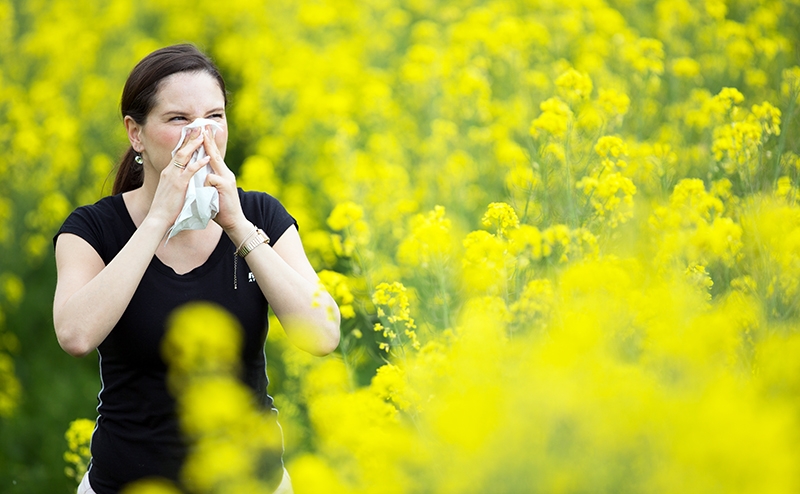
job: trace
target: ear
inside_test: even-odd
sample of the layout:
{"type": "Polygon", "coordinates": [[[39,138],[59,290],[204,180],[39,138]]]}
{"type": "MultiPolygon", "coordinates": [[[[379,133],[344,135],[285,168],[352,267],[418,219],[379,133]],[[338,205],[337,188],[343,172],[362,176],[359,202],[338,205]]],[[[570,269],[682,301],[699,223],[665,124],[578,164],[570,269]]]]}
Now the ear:
{"type": "Polygon", "coordinates": [[[134,151],[141,153],[144,149],[141,139],[141,134],[142,126],[137,123],[131,116],[126,115],[124,118],[124,123],[130,143],[134,151]]]}

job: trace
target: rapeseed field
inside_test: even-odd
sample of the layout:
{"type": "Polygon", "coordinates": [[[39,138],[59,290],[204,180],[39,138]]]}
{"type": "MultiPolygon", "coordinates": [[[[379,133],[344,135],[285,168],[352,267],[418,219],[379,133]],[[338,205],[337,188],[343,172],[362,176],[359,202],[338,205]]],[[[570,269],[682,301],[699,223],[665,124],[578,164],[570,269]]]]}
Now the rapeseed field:
{"type": "MultiPolygon", "coordinates": [[[[475,0],[127,1],[0,0],[0,268],[0,315],[13,312],[27,293],[18,262],[44,262],[52,253],[50,239],[71,209],[110,193],[110,173],[127,143],[118,113],[119,95],[129,70],[142,56],[168,43],[194,42],[217,62],[230,87],[228,162],[243,188],[276,195],[297,219],[307,253],[342,312],[342,341],[336,353],[321,359],[294,349],[273,317],[267,346],[268,370],[286,444],[285,462],[297,493],[795,493],[800,491],[800,93],[800,3],[796,0],[575,0],[475,0]]],[[[184,428],[198,443],[184,470],[186,487],[196,494],[260,492],[259,457],[280,441],[249,406],[229,358],[237,352],[236,322],[206,306],[194,305],[175,316],[170,349],[184,428]],[[208,321],[231,334],[208,342],[208,321]],[[214,359],[199,350],[222,347],[214,359]]],[[[25,392],[13,362],[26,351],[0,316],[0,417],[14,415],[25,392]]],[[[68,428],[67,475],[81,479],[93,416],[68,428]]],[[[126,494],[177,493],[176,487],[152,480],[127,488],[126,494]]]]}

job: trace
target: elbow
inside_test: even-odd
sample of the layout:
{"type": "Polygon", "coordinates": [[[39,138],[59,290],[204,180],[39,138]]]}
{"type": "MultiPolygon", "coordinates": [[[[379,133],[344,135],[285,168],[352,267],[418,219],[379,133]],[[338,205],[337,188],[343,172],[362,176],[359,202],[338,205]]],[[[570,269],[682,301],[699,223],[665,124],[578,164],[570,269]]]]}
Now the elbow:
{"type": "Polygon", "coordinates": [[[335,351],[340,342],[341,330],[340,331],[341,315],[339,309],[334,301],[332,308],[332,313],[324,325],[322,343],[320,346],[321,354],[320,356],[325,356],[335,351]]]}
{"type": "Polygon", "coordinates": [[[74,339],[59,339],[59,343],[61,347],[65,352],[74,357],[79,358],[85,357],[95,349],[95,347],[83,343],[74,339]]]}
{"type": "Polygon", "coordinates": [[[325,356],[335,351],[339,344],[340,340],[340,328],[338,318],[335,322],[328,325],[324,328],[324,336],[320,340],[316,346],[310,353],[320,357],[325,356]]]}
{"type": "Polygon", "coordinates": [[[337,311],[336,317],[327,318],[323,321],[303,318],[285,318],[282,322],[283,327],[290,341],[298,348],[315,356],[321,357],[329,354],[336,350],[339,344],[340,338],[340,327],[338,313],[337,311]]]}
{"type": "Polygon", "coordinates": [[[86,338],[82,338],[79,332],[68,328],[56,326],[56,335],[59,344],[64,351],[73,357],[80,358],[84,357],[97,348],[89,342],[86,338]]]}
{"type": "Polygon", "coordinates": [[[313,355],[320,357],[326,356],[335,351],[339,344],[340,340],[340,331],[341,315],[338,306],[331,296],[329,296],[329,303],[325,311],[325,315],[323,320],[317,321],[314,342],[306,350],[313,355]]]}
{"type": "Polygon", "coordinates": [[[63,342],[59,341],[60,345],[63,350],[67,353],[73,357],[80,358],[87,356],[94,348],[82,345],[74,344],[71,342],[63,342]]]}

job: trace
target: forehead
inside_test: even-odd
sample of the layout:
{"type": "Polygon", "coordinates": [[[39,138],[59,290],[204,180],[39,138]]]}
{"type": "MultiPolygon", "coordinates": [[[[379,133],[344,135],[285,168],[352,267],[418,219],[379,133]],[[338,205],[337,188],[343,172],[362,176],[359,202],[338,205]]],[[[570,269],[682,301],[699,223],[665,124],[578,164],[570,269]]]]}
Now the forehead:
{"type": "Polygon", "coordinates": [[[179,72],[166,77],[160,82],[156,96],[156,102],[152,111],[187,111],[198,110],[202,112],[209,109],[224,107],[225,99],[221,88],[217,80],[207,72],[201,71],[197,72],[179,72]]]}

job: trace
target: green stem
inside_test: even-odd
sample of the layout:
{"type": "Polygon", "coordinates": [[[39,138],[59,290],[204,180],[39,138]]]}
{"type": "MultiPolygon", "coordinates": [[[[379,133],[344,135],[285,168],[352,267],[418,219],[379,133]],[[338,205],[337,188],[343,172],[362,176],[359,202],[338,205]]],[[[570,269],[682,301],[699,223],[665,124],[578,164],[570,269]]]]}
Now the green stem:
{"type": "MultiPolygon", "coordinates": [[[[775,157],[774,173],[773,180],[773,187],[776,183],[780,175],[781,168],[780,163],[783,152],[785,148],[787,130],[784,128],[780,135],[775,157]]],[[[787,116],[782,123],[790,123],[794,115],[795,107],[795,101],[799,94],[791,94],[789,104],[786,113],[787,116]]]]}
{"type": "Polygon", "coordinates": [[[571,227],[575,227],[577,222],[577,216],[575,208],[575,202],[573,186],[573,180],[570,159],[570,138],[572,127],[571,121],[568,126],[567,133],[564,144],[564,157],[566,177],[566,184],[568,199],[568,205],[570,225],[571,227]]]}
{"type": "Polygon", "coordinates": [[[439,267],[438,271],[438,275],[439,289],[441,295],[443,308],[442,307],[443,327],[445,329],[450,328],[449,303],[448,296],[447,292],[445,270],[443,262],[439,267]]]}

